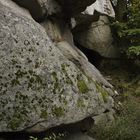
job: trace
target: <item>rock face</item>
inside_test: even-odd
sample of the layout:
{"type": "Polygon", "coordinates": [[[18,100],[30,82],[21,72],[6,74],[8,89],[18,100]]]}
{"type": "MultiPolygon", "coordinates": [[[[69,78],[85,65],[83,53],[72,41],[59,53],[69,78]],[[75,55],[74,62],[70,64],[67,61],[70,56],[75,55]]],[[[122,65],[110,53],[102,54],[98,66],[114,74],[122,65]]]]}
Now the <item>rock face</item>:
{"type": "Polygon", "coordinates": [[[81,31],[77,32],[77,29],[74,35],[75,40],[82,46],[94,51],[98,52],[101,56],[105,57],[109,57],[114,58],[118,56],[118,51],[113,44],[113,39],[111,31],[109,24],[108,18],[105,16],[100,16],[100,17],[99,21],[95,22],[92,23],[88,28],[88,30],[81,31]]]}
{"type": "Polygon", "coordinates": [[[42,23],[41,24],[45,29],[47,33],[53,42],[60,42],[65,40],[66,41],[73,46],[74,45],[73,36],[69,28],[69,25],[66,23],[61,19],[53,18],[55,19],[48,19],[46,20],[42,23]]]}
{"type": "Polygon", "coordinates": [[[84,14],[93,15],[95,11],[97,11],[103,14],[107,15],[111,17],[115,17],[115,13],[110,1],[111,0],[103,0],[105,1],[101,0],[96,0],[96,2],[86,8],[86,10],[82,13],[84,14]]]}
{"type": "Polygon", "coordinates": [[[99,20],[99,16],[102,14],[112,17],[115,17],[115,13],[110,1],[111,0],[96,0],[96,2],[86,8],[86,10],[77,15],[74,16],[76,24],[76,26],[74,30],[74,32],[86,30],[89,28],[92,23],[99,20]]]}
{"type": "Polygon", "coordinates": [[[52,0],[12,0],[21,6],[29,10],[32,16],[35,20],[39,21],[50,15],[57,14],[55,13],[59,13],[61,12],[61,8],[57,2],[58,1],[52,0]]]}
{"type": "Polygon", "coordinates": [[[97,0],[57,0],[58,2],[66,13],[68,13],[66,14],[70,16],[74,16],[74,15],[79,13],[85,10],[87,6],[88,6],[95,2],[97,0]]]}
{"type": "Polygon", "coordinates": [[[66,15],[70,17],[81,12],[86,9],[86,7],[90,5],[96,1],[94,0],[66,0],[68,1],[64,0],[12,0],[14,1],[19,4],[19,5],[28,9],[29,9],[30,12],[34,19],[36,19],[38,21],[43,20],[41,19],[50,15],[54,15],[55,14],[60,15],[60,12],[62,15],[66,15]]]}
{"type": "MultiPolygon", "coordinates": [[[[103,113],[104,111],[112,108],[114,103],[109,91],[107,88],[112,91],[112,86],[105,80],[97,69],[93,65],[89,63],[85,56],[75,47],[72,47],[67,41],[53,42],[45,31],[43,27],[32,19],[28,12],[21,12],[24,10],[18,7],[15,11],[14,3],[9,5],[9,0],[1,0],[0,3],[0,80],[0,132],[25,131],[37,132],[43,131],[49,128],[63,124],[73,123],[90,116],[94,116],[103,113]]],[[[70,0],[65,3],[71,2],[70,0]]],[[[90,5],[90,0],[88,1],[90,5]]]]}

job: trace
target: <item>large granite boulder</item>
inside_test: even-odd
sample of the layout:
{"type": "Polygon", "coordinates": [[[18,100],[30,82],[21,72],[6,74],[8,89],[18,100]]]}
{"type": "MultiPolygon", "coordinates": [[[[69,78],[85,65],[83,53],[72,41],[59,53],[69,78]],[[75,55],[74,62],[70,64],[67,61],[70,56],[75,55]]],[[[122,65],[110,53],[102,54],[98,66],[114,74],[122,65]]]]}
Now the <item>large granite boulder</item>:
{"type": "Polygon", "coordinates": [[[86,8],[87,9],[83,12],[81,13],[88,15],[93,15],[95,11],[97,11],[102,14],[112,17],[115,17],[115,13],[112,5],[110,1],[111,0],[103,0],[105,1],[101,0],[96,0],[96,2],[86,8]]]}
{"type": "Polygon", "coordinates": [[[42,22],[41,24],[45,29],[47,33],[51,39],[52,41],[58,43],[56,42],[67,41],[72,46],[74,45],[73,36],[70,29],[69,28],[69,24],[62,20],[63,19],[56,18],[52,18],[54,19],[48,19],[42,22]]]}
{"type": "Polygon", "coordinates": [[[111,29],[109,24],[110,24],[107,16],[100,16],[100,17],[99,21],[95,22],[94,22],[89,26],[87,30],[82,30],[84,31],[79,30],[77,33],[77,29],[75,32],[74,30],[74,38],[81,46],[94,51],[100,54],[101,56],[111,58],[115,58],[119,56],[119,53],[117,49],[113,43],[113,39],[111,29]]]}
{"type": "Polygon", "coordinates": [[[68,15],[66,16],[70,17],[81,12],[85,10],[87,6],[88,6],[95,2],[95,0],[64,0],[12,0],[14,1],[21,6],[26,8],[29,9],[30,12],[34,19],[37,19],[35,20],[40,21],[46,17],[50,15],[54,15],[55,14],[60,15],[60,12],[63,15],[68,15]]]}
{"type": "Polygon", "coordinates": [[[75,16],[75,14],[77,14],[85,10],[87,6],[89,6],[97,0],[57,0],[58,2],[66,13],[67,13],[67,15],[71,16],[75,16]]]}
{"type": "Polygon", "coordinates": [[[28,12],[21,12],[25,10],[18,7],[15,9],[15,4],[8,4],[10,0],[1,0],[0,3],[0,80],[0,132],[27,131],[36,132],[36,131],[40,132],[55,126],[76,122],[90,116],[94,116],[100,114],[113,107],[113,100],[108,89],[112,90],[112,86],[107,82],[96,68],[91,64],[88,61],[84,56],[80,54],[80,51],[72,48],[70,44],[66,44],[65,42],[53,43],[45,31],[43,27],[32,19],[28,12]]]}
{"type": "Polygon", "coordinates": [[[33,18],[38,21],[41,21],[48,16],[51,15],[58,13],[62,12],[61,11],[61,8],[57,2],[58,1],[52,0],[12,0],[15,2],[19,5],[29,10],[33,18]]]}
{"type": "Polygon", "coordinates": [[[86,8],[86,10],[82,12],[81,13],[74,16],[75,24],[74,32],[80,31],[80,32],[84,30],[87,30],[93,22],[95,22],[99,20],[100,15],[106,15],[114,18],[115,17],[115,13],[112,5],[110,1],[111,0],[96,0],[96,2],[95,2],[86,8]]]}

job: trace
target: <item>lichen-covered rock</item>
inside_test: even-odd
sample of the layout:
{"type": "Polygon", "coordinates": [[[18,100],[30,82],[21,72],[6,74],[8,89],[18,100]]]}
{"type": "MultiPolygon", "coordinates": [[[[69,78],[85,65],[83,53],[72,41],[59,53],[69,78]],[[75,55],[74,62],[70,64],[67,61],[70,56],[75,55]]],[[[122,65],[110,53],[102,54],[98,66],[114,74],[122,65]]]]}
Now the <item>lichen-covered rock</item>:
{"type": "MultiPolygon", "coordinates": [[[[112,99],[104,87],[107,87],[111,89],[111,85],[102,77],[98,70],[83,57],[80,57],[76,51],[76,57],[70,52],[64,54],[65,50],[56,47],[52,42],[45,31],[45,29],[28,16],[27,13],[20,14],[20,10],[16,11],[12,5],[5,4],[5,0],[1,0],[0,3],[0,132],[22,131],[22,130],[35,132],[36,131],[43,131],[51,127],[62,124],[66,124],[78,121],[90,116],[98,115],[106,110],[106,104],[108,104],[108,99],[112,99]]],[[[110,108],[113,106],[112,101],[110,108]]]]}
{"type": "Polygon", "coordinates": [[[110,123],[114,121],[114,117],[115,111],[113,110],[111,111],[110,109],[110,112],[103,113],[97,116],[93,117],[94,121],[94,124],[96,125],[105,124],[103,125],[110,123]]]}

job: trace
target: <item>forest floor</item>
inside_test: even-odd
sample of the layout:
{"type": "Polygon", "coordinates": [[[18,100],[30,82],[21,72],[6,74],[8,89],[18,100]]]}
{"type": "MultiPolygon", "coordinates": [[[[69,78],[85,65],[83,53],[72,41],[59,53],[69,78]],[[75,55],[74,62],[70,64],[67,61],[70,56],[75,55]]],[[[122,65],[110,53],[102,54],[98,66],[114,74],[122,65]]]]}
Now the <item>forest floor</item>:
{"type": "Polygon", "coordinates": [[[140,68],[138,67],[133,66],[132,64],[127,64],[129,65],[122,65],[119,67],[109,67],[101,69],[100,70],[102,73],[114,87],[117,91],[118,91],[119,95],[115,100],[120,103],[120,107],[118,111],[117,109],[116,112],[115,121],[111,123],[108,125],[102,124],[98,126],[96,126],[96,129],[92,132],[97,140],[140,140],[140,68]]]}

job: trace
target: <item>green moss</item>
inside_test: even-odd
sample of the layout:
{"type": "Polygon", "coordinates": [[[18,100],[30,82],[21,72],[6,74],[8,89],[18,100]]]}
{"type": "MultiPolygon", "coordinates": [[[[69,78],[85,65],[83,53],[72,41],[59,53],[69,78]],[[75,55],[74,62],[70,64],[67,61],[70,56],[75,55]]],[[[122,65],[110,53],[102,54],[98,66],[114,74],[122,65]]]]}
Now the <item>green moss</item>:
{"type": "Polygon", "coordinates": [[[12,120],[9,122],[8,127],[12,129],[13,130],[17,130],[19,128],[17,127],[21,127],[19,126],[23,123],[23,119],[21,117],[17,118],[18,117],[13,116],[12,120]]]}
{"type": "Polygon", "coordinates": [[[58,80],[56,72],[52,72],[51,74],[54,80],[54,86],[53,93],[56,93],[56,89],[60,90],[58,89],[60,89],[59,84],[59,80],[58,80]]]}
{"type": "Polygon", "coordinates": [[[46,110],[42,110],[40,117],[44,119],[47,119],[48,115],[48,114],[46,110]]]}
{"type": "Polygon", "coordinates": [[[66,83],[72,85],[73,83],[71,79],[69,77],[66,70],[66,66],[67,67],[69,66],[65,64],[61,64],[61,67],[62,71],[65,75],[66,79],[66,83]]]}
{"type": "Polygon", "coordinates": [[[64,109],[61,107],[57,107],[55,105],[52,111],[53,113],[56,117],[60,117],[64,115],[64,109]]]}
{"type": "Polygon", "coordinates": [[[81,93],[86,93],[90,90],[89,89],[84,80],[78,80],[77,83],[78,88],[81,93]]]}
{"type": "Polygon", "coordinates": [[[101,92],[104,102],[107,102],[107,99],[109,95],[108,94],[105,90],[101,90],[103,91],[101,92]]]}
{"type": "Polygon", "coordinates": [[[103,97],[104,102],[107,102],[107,99],[109,95],[108,94],[108,93],[99,83],[95,82],[94,83],[98,92],[100,92],[102,95],[102,99],[103,97]]]}
{"type": "Polygon", "coordinates": [[[66,73],[66,65],[65,64],[61,64],[61,68],[64,73],[66,73]]]}
{"type": "Polygon", "coordinates": [[[79,99],[77,101],[77,106],[80,108],[84,108],[85,106],[83,100],[79,99]]]}
{"type": "Polygon", "coordinates": [[[18,79],[15,79],[11,80],[11,84],[12,88],[14,86],[20,85],[20,83],[18,79]]]}

